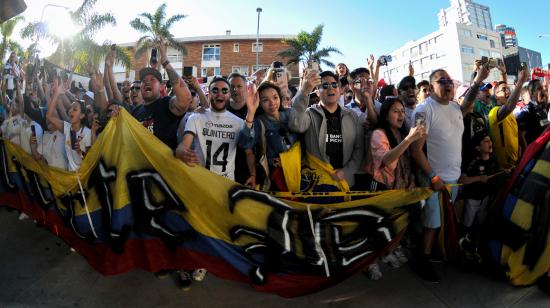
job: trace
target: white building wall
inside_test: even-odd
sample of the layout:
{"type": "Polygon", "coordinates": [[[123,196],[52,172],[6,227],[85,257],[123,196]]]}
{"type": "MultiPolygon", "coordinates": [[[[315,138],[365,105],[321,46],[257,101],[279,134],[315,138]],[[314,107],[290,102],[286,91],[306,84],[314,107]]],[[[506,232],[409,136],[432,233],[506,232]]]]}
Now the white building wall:
{"type": "MultiPolygon", "coordinates": [[[[409,59],[412,63],[415,73],[414,77],[418,82],[423,79],[427,80],[431,72],[437,69],[445,69],[452,78],[462,83],[470,84],[474,61],[485,55],[496,58],[502,58],[502,50],[499,33],[469,25],[455,23],[442,28],[418,40],[408,42],[402,47],[390,53],[393,59],[386,68],[381,68],[381,74],[387,82],[397,83],[408,74],[409,59]],[[494,47],[490,47],[492,39],[494,47]]],[[[493,70],[487,80],[498,80],[500,75],[499,70],[493,70]]]]}

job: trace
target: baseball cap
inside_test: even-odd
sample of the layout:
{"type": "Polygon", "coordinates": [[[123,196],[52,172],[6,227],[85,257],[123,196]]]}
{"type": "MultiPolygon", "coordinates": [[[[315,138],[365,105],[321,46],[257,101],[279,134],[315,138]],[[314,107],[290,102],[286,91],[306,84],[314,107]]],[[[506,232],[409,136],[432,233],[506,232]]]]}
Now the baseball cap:
{"type": "Polygon", "coordinates": [[[491,85],[491,83],[485,83],[484,85],[480,87],[480,91],[482,91],[490,89],[494,86],[491,85]]]}
{"type": "Polygon", "coordinates": [[[140,70],[139,73],[140,80],[142,80],[148,75],[152,75],[160,82],[162,82],[162,76],[159,71],[153,68],[149,67],[145,67],[140,70]]]}
{"type": "Polygon", "coordinates": [[[84,95],[87,96],[93,100],[94,100],[94,93],[90,91],[86,91],[84,95]]]}

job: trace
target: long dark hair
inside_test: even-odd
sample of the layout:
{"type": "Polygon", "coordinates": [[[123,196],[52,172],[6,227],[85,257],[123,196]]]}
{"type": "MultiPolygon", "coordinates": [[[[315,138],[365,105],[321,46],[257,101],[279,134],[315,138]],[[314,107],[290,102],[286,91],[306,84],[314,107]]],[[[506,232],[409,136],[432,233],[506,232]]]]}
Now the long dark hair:
{"type": "MultiPolygon", "coordinates": [[[[391,148],[395,148],[398,144],[397,140],[394,135],[391,129],[391,126],[387,118],[389,114],[391,108],[395,103],[399,103],[405,108],[403,102],[397,97],[386,97],[380,109],[380,115],[379,113],[377,128],[384,130],[385,133],[390,144],[391,148]]],[[[399,131],[403,139],[407,134],[407,128],[403,124],[399,131]]]]}
{"type": "MultiPolygon", "coordinates": [[[[273,83],[268,81],[264,81],[258,86],[257,90],[259,97],[261,93],[261,92],[267,89],[274,89],[277,93],[279,97],[280,103],[279,108],[279,112],[285,111],[282,102],[283,99],[281,90],[278,86],[273,83]]],[[[256,115],[260,115],[266,112],[261,107],[261,102],[260,104],[260,108],[257,109],[256,114],[256,115]]]]}

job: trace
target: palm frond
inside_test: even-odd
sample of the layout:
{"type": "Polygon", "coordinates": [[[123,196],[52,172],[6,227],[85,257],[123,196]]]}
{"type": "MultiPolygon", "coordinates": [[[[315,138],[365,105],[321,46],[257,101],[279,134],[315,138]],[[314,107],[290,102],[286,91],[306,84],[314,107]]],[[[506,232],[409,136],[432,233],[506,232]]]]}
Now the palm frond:
{"type": "Polygon", "coordinates": [[[141,20],[142,19],[136,18],[131,21],[130,22],[130,26],[137,31],[143,33],[152,32],[152,28],[141,20]]]}
{"type": "Polygon", "coordinates": [[[184,44],[184,43],[176,41],[175,39],[171,38],[166,38],[167,42],[166,45],[170,47],[174,48],[180,52],[181,52],[183,56],[186,56],[187,54],[187,49],[184,44]]]}
{"type": "Polygon", "coordinates": [[[152,42],[148,41],[144,41],[142,44],[142,45],[136,47],[136,50],[134,54],[134,58],[137,59],[141,58],[152,46],[152,42]]]}
{"type": "Polygon", "coordinates": [[[165,10],[166,11],[167,4],[165,2],[158,7],[153,16],[153,29],[157,30],[157,31],[161,29],[162,27],[161,23],[165,18],[166,14],[165,10]]]}
{"type": "Polygon", "coordinates": [[[94,14],[87,18],[86,19],[85,27],[82,29],[81,33],[85,34],[89,36],[93,36],[96,32],[107,25],[116,26],[116,19],[111,13],[106,13],[101,15],[98,14],[94,14]]]}
{"type": "Polygon", "coordinates": [[[174,15],[167,19],[163,26],[164,31],[165,30],[169,30],[172,26],[175,23],[182,20],[187,17],[187,15],[179,14],[175,15],[174,15]]]}
{"type": "Polygon", "coordinates": [[[97,1],[98,0],[84,0],[80,7],[76,10],[73,12],[69,13],[73,21],[78,22],[89,15],[90,12],[97,1]]]}

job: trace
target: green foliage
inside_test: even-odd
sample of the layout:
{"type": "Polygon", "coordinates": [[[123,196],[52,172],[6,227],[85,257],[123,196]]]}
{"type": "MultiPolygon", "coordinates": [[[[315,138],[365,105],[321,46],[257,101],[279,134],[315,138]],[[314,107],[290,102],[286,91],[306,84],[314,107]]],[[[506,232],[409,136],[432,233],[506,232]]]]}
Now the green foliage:
{"type": "Polygon", "coordinates": [[[286,64],[298,64],[301,62],[307,63],[312,60],[315,60],[330,67],[334,67],[335,64],[325,59],[330,57],[331,53],[343,54],[336,48],[331,46],[319,49],[319,47],[322,37],[324,25],[317,25],[311,33],[302,30],[297,34],[296,38],[290,39],[284,39],[283,43],[287,44],[289,48],[279,53],[278,56],[288,59],[286,64]]]}
{"type": "Polygon", "coordinates": [[[15,51],[18,55],[22,55],[22,49],[20,45],[16,42],[11,39],[14,30],[18,23],[23,22],[24,18],[21,16],[12,17],[12,18],[0,24],[0,33],[2,36],[0,44],[0,67],[3,67],[4,62],[6,55],[9,51],[15,51]]]}
{"type": "Polygon", "coordinates": [[[169,29],[176,23],[184,19],[187,15],[177,14],[166,19],[166,3],[162,3],[153,14],[143,12],[130,22],[131,27],[145,35],[140,38],[136,44],[135,58],[140,58],[145,52],[161,40],[165,42],[167,47],[171,47],[179,51],[184,55],[187,55],[187,50],[183,43],[176,41],[169,29]]]}

